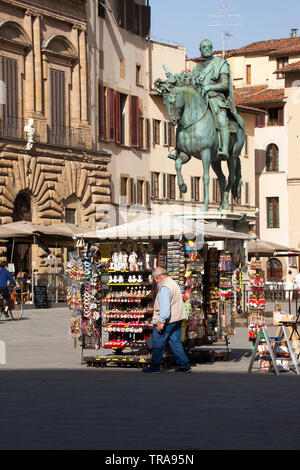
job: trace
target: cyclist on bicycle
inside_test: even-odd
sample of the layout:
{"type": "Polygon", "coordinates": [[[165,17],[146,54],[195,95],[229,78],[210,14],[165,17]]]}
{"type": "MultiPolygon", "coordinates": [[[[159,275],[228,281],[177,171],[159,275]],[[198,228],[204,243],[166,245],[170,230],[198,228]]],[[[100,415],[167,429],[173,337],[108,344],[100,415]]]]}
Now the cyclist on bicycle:
{"type": "Polygon", "coordinates": [[[8,265],[8,263],[4,261],[0,265],[0,295],[1,293],[6,302],[5,311],[5,315],[8,316],[8,312],[10,305],[10,296],[9,289],[7,283],[8,279],[12,285],[16,287],[16,283],[11,274],[7,269],[8,265]]]}

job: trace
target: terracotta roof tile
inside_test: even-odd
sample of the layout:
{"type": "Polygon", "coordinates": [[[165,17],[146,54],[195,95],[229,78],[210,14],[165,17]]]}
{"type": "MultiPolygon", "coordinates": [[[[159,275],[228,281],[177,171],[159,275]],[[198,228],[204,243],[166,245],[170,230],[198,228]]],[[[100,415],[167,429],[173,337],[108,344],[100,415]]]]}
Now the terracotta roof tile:
{"type": "Polygon", "coordinates": [[[246,105],[251,104],[261,104],[271,102],[283,101],[284,97],[284,89],[273,89],[262,86],[260,87],[245,87],[234,90],[235,100],[236,104],[242,104],[246,105]]]}
{"type": "Polygon", "coordinates": [[[237,55],[241,55],[255,53],[264,53],[274,54],[283,53],[287,54],[292,51],[293,52],[300,50],[300,37],[287,38],[275,39],[254,42],[241,48],[235,50],[231,52],[231,56],[237,55]]]}
{"type": "Polygon", "coordinates": [[[272,73],[275,73],[273,74],[282,73],[295,72],[300,71],[300,61],[295,62],[290,64],[288,64],[280,69],[279,69],[272,73]]]}
{"type": "Polygon", "coordinates": [[[280,55],[282,56],[300,52],[300,37],[295,37],[297,38],[290,38],[290,40],[285,46],[281,47],[280,47],[269,54],[271,56],[276,56],[280,55]]]}

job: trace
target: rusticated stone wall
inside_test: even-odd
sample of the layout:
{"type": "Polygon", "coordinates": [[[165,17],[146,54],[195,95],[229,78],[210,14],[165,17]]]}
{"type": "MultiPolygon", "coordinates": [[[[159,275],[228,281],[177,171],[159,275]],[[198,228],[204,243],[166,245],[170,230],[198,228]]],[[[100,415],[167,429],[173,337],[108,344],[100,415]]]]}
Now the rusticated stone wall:
{"type": "MultiPolygon", "coordinates": [[[[42,144],[36,145],[28,154],[23,143],[11,143],[5,142],[0,147],[0,223],[4,224],[12,222],[14,206],[17,195],[21,192],[25,192],[31,196],[32,221],[48,225],[63,221],[67,200],[76,200],[80,207],[80,224],[89,227],[99,223],[104,216],[102,208],[104,204],[109,204],[111,200],[110,191],[110,173],[106,170],[111,157],[107,154],[85,149],[84,151],[51,146],[42,144]]],[[[40,247],[34,247],[32,255],[36,266],[40,272],[47,269],[48,265],[45,253],[40,247]]],[[[0,257],[4,258],[6,254],[6,248],[3,244],[0,249],[0,257]]],[[[61,264],[61,250],[54,250],[57,257],[61,264]]]]}

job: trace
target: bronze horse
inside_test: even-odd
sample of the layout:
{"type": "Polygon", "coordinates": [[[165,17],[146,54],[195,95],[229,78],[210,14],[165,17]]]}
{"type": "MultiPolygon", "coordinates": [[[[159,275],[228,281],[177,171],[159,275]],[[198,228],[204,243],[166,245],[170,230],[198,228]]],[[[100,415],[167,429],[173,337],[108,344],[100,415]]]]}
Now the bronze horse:
{"type": "Polygon", "coordinates": [[[217,176],[220,188],[221,200],[219,210],[227,210],[229,207],[229,193],[231,191],[234,198],[239,197],[242,180],[241,172],[240,153],[243,147],[245,139],[245,131],[234,120],[232,125],[236,131],[231,133],[229,148],[229,158],[227,162],[229,173],[227,184],[225,176],[222,170],[222,162],[218,159],[219,139],[215,124],[214,118],[209,106],[207,94],[204,96],[191,86],[175,86],[172,88],[163,88],[163,91],[157,90],[162,94],[164,103],[167,108],[170,120],[173,125],[177,125],[177,133],[176,144],[177,156],[175,160],[175,166],[178,178],[178,185],[182,193],[187,191],[187,187],[183,180],[181,171],[182,165],[190,161],[192,156],[202,161],[203,167],[204,193],[204,211],[208,211],[209,199],[209,184],[210,178],[209,173],[211,165],[217,176]]]}

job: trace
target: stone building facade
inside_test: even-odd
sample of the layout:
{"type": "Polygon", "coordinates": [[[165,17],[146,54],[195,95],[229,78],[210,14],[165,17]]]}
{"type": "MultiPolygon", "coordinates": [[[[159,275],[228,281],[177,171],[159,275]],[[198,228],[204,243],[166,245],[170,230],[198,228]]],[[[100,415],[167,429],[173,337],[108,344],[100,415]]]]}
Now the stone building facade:
{"type": "MultiPolygon", "coordinates": [[[[103,217],[103,205],[110,202],[110,174],[107,167],[110,162],[110,153],[97,149],[92,141],[88,94],[87,25],[86,0],[40,1],[33,6],[31,1],[0,0],[0,65],[1,95],[0,118],[0,220],[2,224],[24,219],[49,225],[64,221],[94,227],[103,217]],[[31,123],[34,130],[32,144],[29,139],[30,132],[25,132],[24,127],[31,123]]],[[[30,270],[32,260],[41,273],[49,268],[47,258],[41,248],[33,245],[22,269],[30,270]]],[[[55,250],[59,265],[63,263],[63,250],[55,250]]],[[[8,256],[7,247],[2,245],[0,257],[8,256]]]]}

